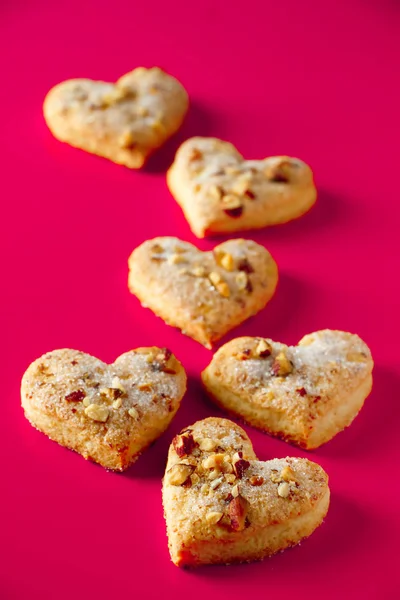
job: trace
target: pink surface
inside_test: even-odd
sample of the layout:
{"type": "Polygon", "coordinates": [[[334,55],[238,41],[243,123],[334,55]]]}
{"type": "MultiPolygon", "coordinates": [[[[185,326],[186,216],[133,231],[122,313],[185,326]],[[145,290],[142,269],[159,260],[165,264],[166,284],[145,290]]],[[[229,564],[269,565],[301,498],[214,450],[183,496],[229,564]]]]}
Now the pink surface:
{"type": "MultiPolygon", "coordinates": [[[[398,116],[399,97],[397,93],[399,20],[397,1],[277,2],[204,2],[60,1],[3,0],[0,7],[0,48],[2,57],[1,198],[2,306],[1,317],[2,405],[0,422],[2,454],[0,597],[4,599],[168,598],[172,600],[263,597],[394,598],[396,589],[399,527],[398,424],[399,407],[398,306],[399,279],[398,116]],[[332,502],[325,524],[299,547],[261,563],[237,567],[210,567],[191,572],[179,570],[169,560],[161,503],[161,482],[167,449],[174,432],[200,418],[219,414],[200,390],[199,374],[212,354],[141,308],[126,286],[128,254],[142,241],[157,235],[174,235],[196,242],[165,184],[165,172],[179,143],[194,134],[212,135],[231,140],[248,158],[284,153],[301,157],[312,165],[320,192],[317,206],[300,221],[248,236],[266,245],[277,261],[282,275],[278,291],[270,306],[232,335],[259,334],[290,343],[319,328],[336,328],[359,333],[370,346],[376,361],[374,391],[351,428],[310,455],[248,428],[259,457],[308,456],[321,464],[330,475],[332,502]],[[61,347],[78,348],[109,362],[132,346],[167,345],[182,359],[190,377],[188,394],[170,430],[124,475],[114,475],[49,441],[26,422],[19,404],[19,381],[29,363],[46,351],[61,347]],[[189,91],[193,104],[183,130],[139,172],[131,171],[56,142],[45,127],[40,109],[48,88],[70,76],[114,79],[138,65],[160,65],[179,78],[189,91]]],[[[201,249],[213,248],[213,241],[200,241],[201,249]]]]}

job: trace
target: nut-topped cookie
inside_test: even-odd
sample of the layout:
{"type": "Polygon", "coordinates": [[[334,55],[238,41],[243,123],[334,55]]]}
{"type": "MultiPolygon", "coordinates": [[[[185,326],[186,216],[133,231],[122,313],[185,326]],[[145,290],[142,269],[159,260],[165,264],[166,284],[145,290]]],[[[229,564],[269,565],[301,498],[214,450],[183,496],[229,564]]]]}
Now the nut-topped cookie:
{"type": "Polygon", "coordinates": [[[267,250],[253,241],[240,239],[227,241],[215,247],[212,252],[202,252],[191,244],[174,237],[159,237],[147,241],[134,250],[129,259],[129,272],[128,285],[131,292],[138,297],[141,302],[168,323],[180,329],[186,334],[209,348],[230,330],[261,310],[274,294],[278,279],[278,270],[275,262],[267,250]]]}
{"type": "Polygon", "coordinates": [[[306,336],[295,346],[287,346],[269,339],[245,337],[234,339],[220,348],[202,374],[203,383],[210,397],[221,407],[259,429],[307,449],[313,449],[330,440],[353,421],[371,390],[373,362],[368,346],[356,335],[341,331],[323,330],[306,336]]]}
{"type": "Polygon", "coordinates": [[[148,69],[139,67],[121,77],[115,84],[87,79],[75,79],[62,82],[50,90],[44,102],[44,117],[49,128],[55,137],[59,140],[133,169],[140,168],[152,152],[164,144],[180,127],[188,108],[188,95],[182,85],[174,78],[156,67],[148,69]]]}
{"type": "Polygon", "coordinates": [[[194,137],[184,142],[178,150],[173,164],[168,171],[167,180],[170,191],[182,209],[194,234],[198,237],[204,237],[218,233],[256,229],[287,222],[299,217],[309,210],[316,201],[316,190],[311,169],[302,160],[285,156],[278,156],[257,160],[245,160],[232,144],[215,138],[194,137]]]}
{"type": "Polygon", "coordinates": [[[171,559],[177,566],[195,566],[206,564],[242,562],[261,559],[298,543],[313,532],[321,523],[327,512],[329,505],[328,477],[321,467],[306,459],[294,458],[276,459],[262,462],[257,459],[248,436],[240,427],[226,419],[208,418],[187,428],[174,438],[169,450],[167,465],[163,483],[163,501],[171,559]]]}
{"type": "Polygon", "coordinates": [[[145,448],[163,433],[177,412],[186,389],[186,374],[180,362],[165,348],[150,347],[136,349],[121,355],[111,366],[85,353],[68,349],[57,350],[47,353],[32,363],[23,376],[21,390],[22,404],[26,417],[34,427],[46,434],[49,438],[108,469],[122,471],[135,461],[145,448]]]}

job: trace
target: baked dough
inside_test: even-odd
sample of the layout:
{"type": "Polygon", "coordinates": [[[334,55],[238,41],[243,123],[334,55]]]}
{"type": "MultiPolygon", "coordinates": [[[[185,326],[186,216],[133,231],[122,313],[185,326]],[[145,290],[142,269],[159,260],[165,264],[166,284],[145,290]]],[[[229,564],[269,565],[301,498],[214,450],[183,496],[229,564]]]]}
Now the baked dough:
{"type": "Polygon", "coordinates": [[[148,156],[178,130],[182,123],[188,108],[188,95],[182,85],[174,78],[156,67],[149,69],[139,67],[119,79],[115,84],[87,79],[75,79],[62,82],[51,89],[44,100],[44,117],[49,128],[56,138],[71,145],[134,169],[142,167],[148,156]]]}
{"type": "Polygon", "coordinates": [[[136,349],[121,355],[111,366],[85,353],[68,349],[57,350],[47,353],[32,363],[23,376],[21,390],[22,404],[26,417],[34,427],[46,434],[49,438],[108,469],[122,471],[135,461],[145,448],[163,433],[177,412],[186,389],[186,375],[181,363],[165,348],[150,347],[136,349]]]}
{"type": "Polygon", "coordinates": [[[232,144],[215,138],[194,137],[184,142],[178,150],[174,161],[167,174],[167,183],[172,194],[182,209],[194,234],[200,238],[219,233],[263,228],[267,226],[284,223],[301,216],[311,208],[316,200],[316,190],[311,169],[301,160],[285,156],[272,157],[261,160],[245,160],[232,144]]]}
{"type": "Polygon", "coordinates": [[[234,339],[220,348],[202,374],[203,383],[208,393],[220,407],[260,429],[306,449],[313,449],[330,440],[351,423],[360,410],[372,387],[372,374],[373,362],[369,348],[357,335],[340,331],[324,330],[304,336],[297,346],[287,346],[269,339],[246,337],[234,339]]]}
{"type": "Polygon", "coordinates": [[[176,327],[208,348],[230,330],[261,310],[273,296],[278,280],[278,273],[276,264],[265,248],[252,241],[239,239],[228,241],[214,248],[213,252],[202,252],[191,244],[174,237],[159,237],[147,241],[134,250],[129,259],[129,272],[128,285],[131,292],[138,297],[144,306],[148,307],[167,323],[176,327]]]}
{"type": "Polygon", "coordinates": [[[294,545],[310,535],[322,522],[328,510],[330,494],[327,475],[320,466],[306,459],[296,458],[274,459],[263,463],[257,459],[248,436],[240,427],[226,419],[208,418],[196,423],[174,438],[169,450],[167,467],[163,483],[163,501],[171,559],[178,566],[195,566],[203,564],[230,563],[258,560],[294,545]]]}

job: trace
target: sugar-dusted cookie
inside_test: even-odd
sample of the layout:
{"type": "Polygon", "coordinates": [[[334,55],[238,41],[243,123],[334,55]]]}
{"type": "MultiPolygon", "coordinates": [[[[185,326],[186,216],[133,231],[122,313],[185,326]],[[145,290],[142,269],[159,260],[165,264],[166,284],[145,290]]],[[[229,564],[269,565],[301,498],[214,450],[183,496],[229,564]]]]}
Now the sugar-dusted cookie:
{"type": "Polygon", "coordinates": [[[174,237],[159,237],[147,241],[134,250],[129,259],[129,272],[128,285],[131,292],[138,297],[141,302],[167,323],[180,329],[186,334],[209,348],[230,330],[261,310],[273,296],[278,280],[278,273],[276,264],[267,250],[253,241],[240,239],[227,241],[215,247],[212,252],[202,252],[191,244],[174,237]]]}
{"type": "Polygon", "coordinates": [[[178,360],[165,348],[150,347],[133,350],[119,356],[113,364],[109,365],[85,353],[69,349],[55,350],[44,355],[32,363],[23,376],[21,390],[22,404],[26,417],[34,427],[46,434],[49,438],[77,452],[108,469],[122,471],[135,461],[145,448],[162,434],[176,414],[186,389],[186,374],[178,360]]]}
{"type": "Polygon", "coordinates": [[[121,77],[115,84],[87,79],[75,79],[62,82],[50,90],[44,102],[44,117],[49,128],[57,139],[130,168],[140,168],[153,151],[163,145],[166,140],[178,130],[188,109],[188,95],[182,85],[174,78],[156,67],[148,69],[139,67],[121,77]]]}
{"type": "Polygon", "coordinates": [[[246,432],[227,419],[208,418],[194,424],[175,437],[170,447],[163,485],[163,501],[171,559],[177,566],[195,566],[204,564],[244,562],[261,559],[294,545],[310,535],[322,522],[328,510],[330,494],[327,475],[320,466],[306,459],[296,458],[275,459],[264,462],[258,461],[246,432]]]}
{"type": "Polygon", "coordinates": [[[263,160],[245,160],[232,144],[215,138],[194,137],[184,142],[178,150],[173,164],[168,171],[167,180],[170,191],[183,210],[193,232],[198,237],[203,237],[217,233],[256,229],[286,222],[301,216],[311,208],[316,199],[316,190],[311,169],[301,160],[284,156],[271,157],[263,160]]]}
{"type": "Polygon", "coordinates": [[[371,391],[373,362],[369,348],[357,335],[339,331],[324,330],[304,336],[297,346],[287,346],[269,339],[245,337],[234,339],[220,348],[202,374],[203,383],[208,393],[218,405],[256,427],[306,449],[313,449],[328,441],[351,423],[363,406],[364,401],[371,391]]]}

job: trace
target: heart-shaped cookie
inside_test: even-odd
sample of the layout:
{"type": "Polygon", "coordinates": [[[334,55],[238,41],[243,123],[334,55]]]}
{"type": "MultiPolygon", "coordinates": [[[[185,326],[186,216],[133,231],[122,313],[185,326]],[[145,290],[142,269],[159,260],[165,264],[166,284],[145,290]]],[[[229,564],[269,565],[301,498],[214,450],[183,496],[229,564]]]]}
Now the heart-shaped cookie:
{"type": "Polygon", "coordinates": [[[168,75],[158,68],[147,69],[140,67],[121,77],[115,84],[87,79],[77,79],[65,81],[52,88],[46,97],[44,104],[44,117],[49,128],[57,139],[130,168],[140,168],[153,151],[163,145],[166,140],[178,130],[188,109],[188,96],[182,85],[174,78],[168,75]]]}
{"type": "Polygon", "coordinates": [[[193,232],[198,237],[204,237],[217,233],[256,229],[287,222],[300,216],[309,210],[316,200],[316,190],[311,169],[301,160],[284,156],[272,157],[261,160],[245,160],[232,144],[213,138],[194,137],[184,142],[178,150],[173,164],[167,173],[167,183],[172,194],[183,210],[193,232]]]}
{"type": "Polygon", "coordinates": [[[177,566],[194,566],[205,564],[242,562],[261,559],[298,543],[309,535],[321,524],[328,510],[330,494],[327,475],[320,466],[306,459],[296,458],[276,459],[262,462],[257,459],[248,436],[240,427],[226,419],[209,418],[198,422],[175,437],[169,451],[167,467],[163,483],[163,501],[171,559],[177,566]]]}
{"type": "Polygon", "coordinates": [[[77,452],[108,469],[123,471],[138,458],[142,451],[165,431],[178,409],[186,388],[186,375],[181,363],[165,348],[150,347],[136,349],[121,355],[111,366],[85,353],[69,349],[57,350],[46,354],[32,363],[23,376],[21,390],[22,404],[26,417],[34,427],[46,434],[49,438],[77,452]]]}
{"type": "Polygon", "coordinates": [[[287,346],[269,339],[245,337],[234,339],[219,349],[202,375],[205,388],[218,405],[252,425],[264,431],[307,449],[313,449],[328,441],[352,422],[362,407],[365,399],[371,391],[373,362],[369,348],[357,335],[339,331],[324,330],[304,336],[297,346],[287,346]]]}
{"type": "Polygon", "coordinates": [[[180,329],[186,334],[209,348],[230,330],[261,310],[273,296],[278,280],[278,273],[276,264],[265,248],[252,241],[239,239],[227,241],[215,247],[212,252],[202,252],[191,244],[172,237],[159,237],[147,241],[134,250],[129,259],[129,272],[128,285],[131,292],[138,297],[141,302],[167,323],[180,329]]]}

